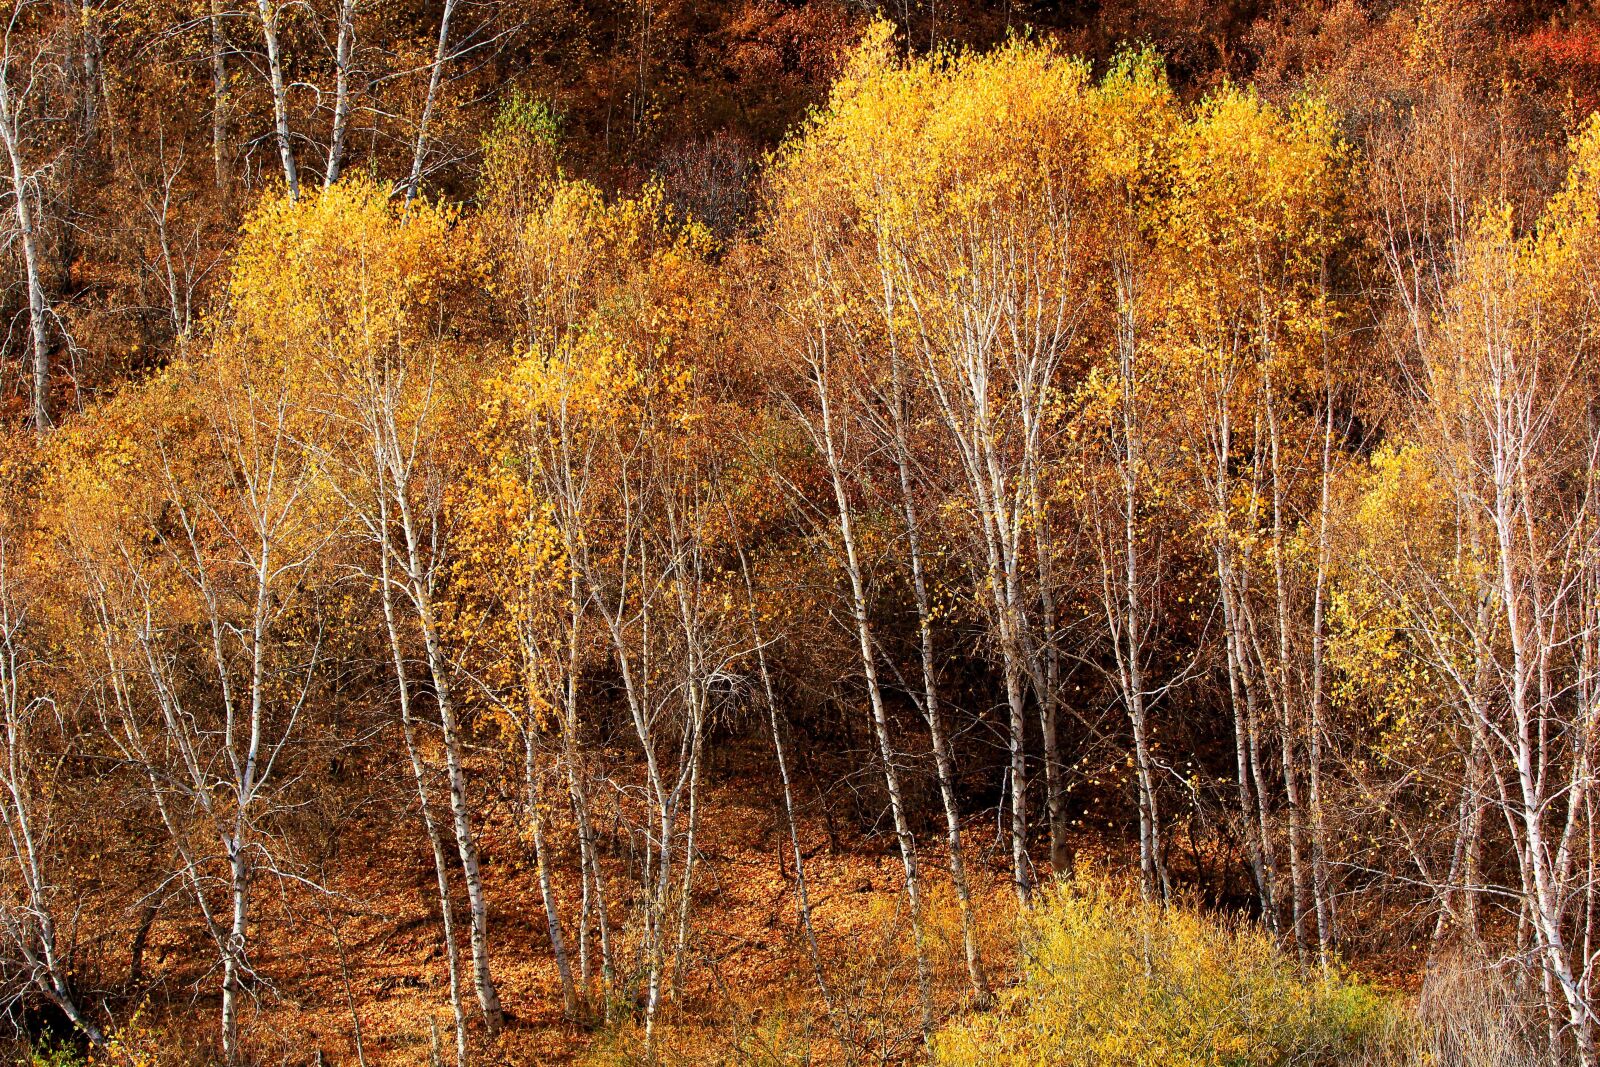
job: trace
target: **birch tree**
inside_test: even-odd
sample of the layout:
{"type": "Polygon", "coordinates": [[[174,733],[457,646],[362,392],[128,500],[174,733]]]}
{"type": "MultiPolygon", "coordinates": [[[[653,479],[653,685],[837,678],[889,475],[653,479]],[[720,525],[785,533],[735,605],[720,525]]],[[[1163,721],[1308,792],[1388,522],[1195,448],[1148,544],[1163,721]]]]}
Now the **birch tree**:
{"type": "Polygon", "coordinates": [[[10,239],[19,247],[27,312],[27,366],[31,403],[31,419],[35,432],[42,435],[52,424],[50,391],[52,323],[56,321],[43,281],[42,227],[45,221],[45,181],[55,161],[43,153],[39,129],[59,103],[50,97],[65,74],[52,35],[48,8],[35,0],[13,0],[6,14],[6,27],[0,41],[0,144],[6,155],[9,199],[14,226],[10,239]]]}
{"type": "Polygon", "coordinates": [[[31,646],[31,598],[17,574],[8,515],[0,524],[0,747],[0,817],[8,847],[0,856],[8,889],[0,904],[0,927],[12,965],[6,969],[20,975],[25,991],[45,996],[96,1049],[106,1045],[103,1031],[79,1003],[57,920],[66,897],[55,870],[62,859],[57,841],[58,804],[54,799],[51,748],[62,748],[70,728],[60,708],[43,684],[46,665],[31,646]]]}
{"type": "MultiPolygon", "coordinates": [[[[397,684],[403,694],[411,692],[403,649],[420,642],[443,752],[446,806],[467,893],[473,988],[491,1034],[501,1026],[501,1007],[491,971],[487,909],[465,759],[465,733],[458,690],[460,671],[450,651],[440,588],[453,553],[444,493],[455,445],[443,431],[444,421],[460,402],[462,383],[449,375],[448,348],[435,330],[450,251],[447,217],[430,209],[410,216],[390,210],[376,186],[360,183],[321,192],[302,206],[291,200],[270,201],[253,217],[235,267],[230,291],[236,312],[254,337],[293,346],[304,372],[320,383],[316,405],[340,432],[339,446],[329,463],[340,475],[335,487],[369,542],[367,574],[380,582],[397,684]]],[[[408,753],[431,846],[433,836],[427,767],[412,734],[410,696],[400,703],[408,753]]],[[[446,877],[435,856],[442,894],[446,877]]]]}
{"type": "MultiPolygon", "coordinates": [[[[86,629],[96,643],[85,650],[98,680],[96,696],[106,736],[143,784],[145,796],[167,833],[179,865],[169,879],[187,893],[216,956],[221,995],[219,1037],[222,1056],[231,1063],[242,1056],[240,1009],[259,979],[251,951],[256,886],[266,879],[310,886],[276,824],[291,802],[302,715],[318,684],[321,630],[305,598],[308,577],[331,532],[312,520],[317,492],[314,469],[296,442],[310,436],[290,373],[247,348],[222,340],[212,359],[179,367],[145,396],[164,421],[157,427],[133,422],[100,444],[115,453],[138,441],[138,463],[124,463],[120,480],[86,482],[81,492],[125,494],[82,499],[71,481],[58,483],[63,503],[75,508],[76,521],[58,526],[62,555],[77,567],[86,629]],[[127,480],[134,469],[149,475],[143,486],[127,480]]],[[[101,462],[92,455],[66,453],[66,460],[94,470],[101,462]]]]}
{"type": "Polygon", "coordinates": [[[286,79],[282,24],[283,4],[278,0],[257,0],[257,10],[266,54],[268,82],[272,103],[274,136],[283,173],[287,195],[291,201],[299,199],[300,187],[296,155],[290,123],[288,93],[290,87],[286,79]]]}

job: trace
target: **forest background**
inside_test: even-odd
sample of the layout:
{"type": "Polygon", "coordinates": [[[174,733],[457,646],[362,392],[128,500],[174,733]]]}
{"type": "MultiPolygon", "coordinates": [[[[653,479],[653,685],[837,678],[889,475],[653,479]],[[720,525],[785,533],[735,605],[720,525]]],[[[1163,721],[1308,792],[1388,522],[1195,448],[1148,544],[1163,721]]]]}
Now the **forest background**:
{"type": "Polygon", "coordinates": [[[1600,15],[1589,4],[1515,0],[1119,0],[1097,3],[463,0],[7,0],[0,46],[0,315],[0,1028],[36,1063],[581,1062],[1594,1063],[1600,891],[1595,792],[1600,704],[1600,275],[1600,15]]]}

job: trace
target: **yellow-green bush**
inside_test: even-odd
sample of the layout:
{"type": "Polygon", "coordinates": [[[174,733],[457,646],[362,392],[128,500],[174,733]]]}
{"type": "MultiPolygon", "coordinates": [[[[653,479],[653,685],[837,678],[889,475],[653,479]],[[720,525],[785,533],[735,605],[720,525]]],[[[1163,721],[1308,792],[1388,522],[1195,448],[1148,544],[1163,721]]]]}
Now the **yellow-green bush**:
{"type": "Polygon", "coordinates": [[[991,1014],[976,1016],[947,1029],[935,1042],[935,1061],[945,1067],[1080,1065],[1099,1067],[1252,1067],[1347,1064],[1375,1051],[1390,1033],[1396,1010],[1380,992],[1337,973],[1305,972],[1262,931],[1247,924],[1226,922],[1181,906],[1158,907],[1096,879],[1081,877],[1053,889],[1024,920],[1024,977],[991,1014]]]}

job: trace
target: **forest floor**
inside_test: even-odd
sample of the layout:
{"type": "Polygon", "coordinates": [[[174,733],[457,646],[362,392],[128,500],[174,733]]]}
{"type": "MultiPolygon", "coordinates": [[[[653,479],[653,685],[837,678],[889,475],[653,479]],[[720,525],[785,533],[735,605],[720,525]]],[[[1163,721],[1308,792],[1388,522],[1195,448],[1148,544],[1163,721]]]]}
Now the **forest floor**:
{"type": "MultiPolygon", "coordinates": [[[[913,1061],[921,1048],[916,978],[900,863],[891,834],[867,834],[857,820],[819,817],[815,801],[801,810],[798,831],[819,954],[814,964],[802,932],[787,820],[754,746],[734,754],[703,786],[691,934],[675,990],[663,1002],[655,1038],[658,1061],[670,1064],[827,1064],[847,1060],[886,1063],[913,1061]]],[[[251,954],[260,981],[241,1018],[252,1059],[261,1064],[393,1066],[453,1061],[453,1025],[435,872],[413,808],[404,825],[379,815],[398,806],[372,802],[324,829],[328,894],[297,892],[262,882],[261,908],[282,910],[259,928],[289,931],[251,954]]],[[[596,994],[584,1022],[563,1019],[561,990],[524,820],[514,797],[476,795],[494,976],[506,1015],[505,1031],[490,1043],[467,985],[473,1064],[600,1066],[638,1062],[644,1045],[638,997],[613,1005],[609,1024],[596,994]]],[[[165,921],[152,929],[147,954],[158,971],[173,962],[164,983],[166,1007],[148,1023],[166,1049],[186,1047],[172,1062],[204,1062],[215,1038],[216,976],[183,963],[205,958],[207,946],[165,921]]],[[[990,982],[1001,988],[1017,973],[1016,913],[1006,843],[990,814],[969,820],[963,842],[990,982]]],[[[958,913],[939,833],[930,826],[918,835],[929,892],[926,925],[939,1020],[971,1006],[958,913]]],[[[636,967],[638,906],[624,811],[601,804],[594,817],[607,877],[615,953],[625,970],[636,967]]],[[[574,834],[556,813],[548,826],[555,892],[574,971],[579,967],[578,919],[582,889],[574,834]]],[[[1128,845],[1098,831],[1074,842],[1076,856],[1102,869],[1128,865],[1128,845]]],[[[457,866],[455,912],[463,952],[462,981],[470,983],[465,907],[457,866]]],[[[1414,961],[1375,959],[1378,974],[1415,973],[1414,961]]],[[[589,945],[590,967],[598,991],[599,947],[589,945]]]]}
{"type": "MultiPolygon", "coordinates": [[[[662,1062],[690,1064],[835,1061],[844,1042],[878,1062],[903,1061],[920,1047],[915,975],[900,862],[891,838],[802,814],[798,831],[819,957],[815,965],[803,938],[787,823],[770,782],[751,769],[713,775],[703,787],[691,935],[676,990],[662,1006],[655,1042],[662,1062]]],[[[370,803],[328,831],[326,896],[258,881],[258,906],[287,920],[259,924],[288,933],[251,951],[258,987],[240,1016],[251,1057],[262,1064],[429,1064],[437,1040],[444,1064],[454,1062],[452,1015],[434,869],[413,808],[406,826],[378,816],[392,806],[370,803]]],[[[531,851],[512,797],[476,795],[494,976],[506,1014],[506,1029],[493,1044],[486,1039],[469,984],[465,991],[475,1064],[598,1064],[631,1062],[643,1045],[639,1003],[614,1004],[610,1024],[596,1002],[588,1022],[567,1022],[531,851]]],[[[215,1037],[216,977],[188,964],[206,957],[207,945],[165,920],[151,929],[146,959],[163,972],[166,1006],[143,1023],[169,1052],[182,1045],[178,1060],[201,1062],[215,1037]]],[[[1002,985],[1015,966],[1014,904],[1006,848],[991,819],[966,832],[969,872],[989,970],[1002,985]]],[[[967,992],[960,923],[939,834],[929,829],[921,861],[930,885],[927,927],[940,1017],[963,1008],[967,992]]],[[[604,809],[596,813],[617,956],[626,968],[637,962],[637,908],[625,821],[604,809]]],[[[554,888],[576,972],[581,888],[575,835],[553,815],[547,830],[554,858],[554,888]]],[[[465,957],[467,908],[459,886],[454,911],[465,957]]],[[[591,971],[599,971],[599,945],[590,945],[591,971]]],[[[463,981],[470,982],[470,960],[463,958],[463,981]]]]}

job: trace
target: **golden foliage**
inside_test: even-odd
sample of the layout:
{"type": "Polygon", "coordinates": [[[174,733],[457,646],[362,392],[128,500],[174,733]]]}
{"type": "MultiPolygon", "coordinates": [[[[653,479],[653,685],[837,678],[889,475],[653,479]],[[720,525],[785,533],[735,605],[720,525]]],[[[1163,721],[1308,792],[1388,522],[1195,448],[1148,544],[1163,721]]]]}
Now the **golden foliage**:
{"type": "Polygon", "coordinates": [[[934,1062],[950,1067],[1028,1064],[1205,1067],[1266,1067],[1287,1062],[1333,1066],[1344,1063],[1386,1036],[1393,1010],[1378,991],[1333,972],[1306,974],[1260,928],[1210,917],[1188,907],[1154,905],[1095,876],[1082,874],[1059,885],[1025,919],[1023,981],[1005,994],[997,1011],[956,1025],[937,1037],[934,1062]]]}

